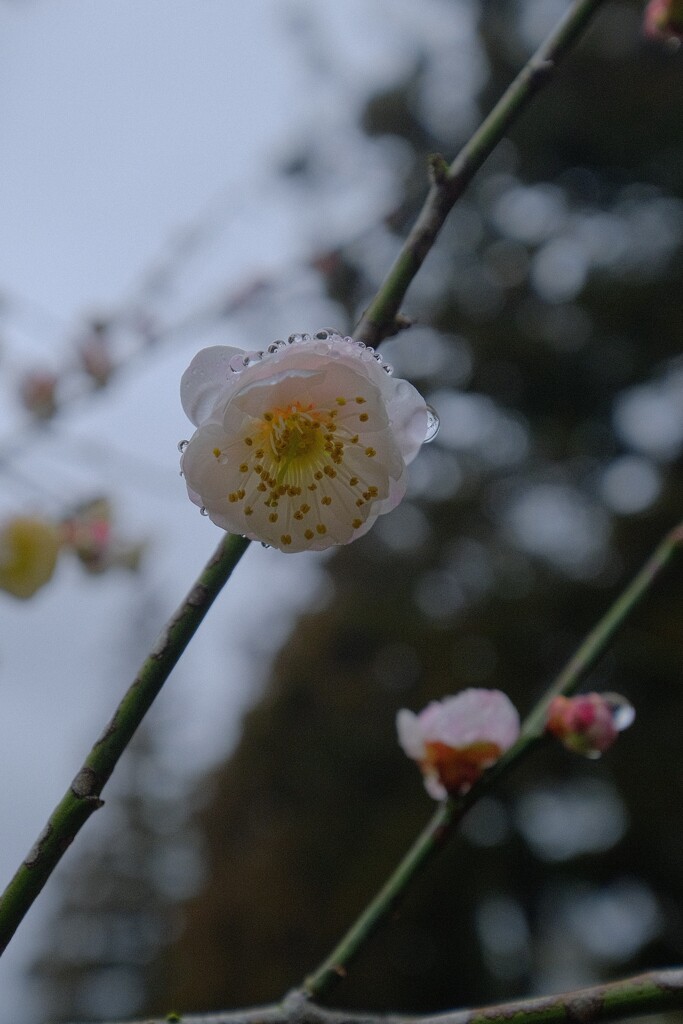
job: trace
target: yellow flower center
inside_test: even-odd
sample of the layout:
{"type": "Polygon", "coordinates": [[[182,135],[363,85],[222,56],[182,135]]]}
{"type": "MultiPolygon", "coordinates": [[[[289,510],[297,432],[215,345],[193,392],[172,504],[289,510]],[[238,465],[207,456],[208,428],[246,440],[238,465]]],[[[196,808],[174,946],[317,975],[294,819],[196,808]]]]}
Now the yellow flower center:
{"type": "Polygon", "coordinates": [[[292,469],[296,468],[294,475],[302,474],[309,475],[311,469],[324,462],[334,448],[329,439],[335,434],[334,420],[330,413],[317,410],[311,405],[304,406],[298,400],[285,408],[275,408],[264,414],[261,442],[263,447],[269,449],[276,466],[274,476],[279,484],[290,477],[292,469]]]}
{"type": "Polygon", "coordinates": [[[245,529],[257,531],[261,538],[284,549],[301,550],[316,544],[325,536],[348,540],[351,532],[360,529],[377,501],[385,498],[389,489],[389,475],[378,454],[379,433],[373,426],[374,415],[369,397],[353,393],[348,397],[338,395],[321,405],[301,397],[251,413],[245,423],[248,432],[241,438],[238,449],[217,446],[211,451],[218,462],[230,467],[227,501],[245,517],[245,529]],[[366,443],[372,437],[373,446],[366,443]]]}

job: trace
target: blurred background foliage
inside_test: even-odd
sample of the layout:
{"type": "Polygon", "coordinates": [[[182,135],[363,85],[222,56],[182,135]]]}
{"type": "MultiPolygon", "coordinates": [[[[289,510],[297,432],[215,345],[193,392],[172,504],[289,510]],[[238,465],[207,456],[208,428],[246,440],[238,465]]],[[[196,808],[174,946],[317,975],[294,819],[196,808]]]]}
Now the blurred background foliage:
{"type": "MultiPolygon", "coordinates": [[[[320,961],[380,885],[432,811],[417,772],[396,747],[394,713],[473,685],[503,688],[524,713],[665,532],[681,519],[683,430],[683,57],[642,40],[639,3],[608,3],[576,51],[494,154],[456,208],[404,306],[417,326],[383,345],[383,356],[417,385],[441,417],[440,434],[411,467],[410,496],[364,538],[327,562],[329,586],[283,646],[230,759],[186,797],[197,810],[192,823],[178,822],[155,777],[153,741],[145,730],[131,756],[107,843],[75,853],[62,883],[64,894],[36,970],[50,1022],[131,1012],[205,1011],[277,999],[320,961]]],[[[680,573],[673,573],[650,597],[591,676],[587,688],[623,692],[638,708],[637,722],[602,762],[585,762],[553,747],[536,752],[470,813],[456,842],[441,854],[329,1000],[339,1006],[421,1012],[572,987],[683,959],[683,797],[680,573]]],[[[444,3],[443,19],[460,19],[459,45],[415,51],[411,74],[368,99],[361,116],[364,131],[381,142],[404,197],[389,217],[345,248],[319,254],[315,261],[342,331],[349,331],[375,290],[424,196],[427,154],[453,155],[565,6],[549,0],[444,3]]],[[[301,204],[329,170],[313,141],[290,155],[282,172],[299,183],[301,204]]],[[[302,8],[292,8],[293,32],[312,61],[311,29],[302,8]]]]}

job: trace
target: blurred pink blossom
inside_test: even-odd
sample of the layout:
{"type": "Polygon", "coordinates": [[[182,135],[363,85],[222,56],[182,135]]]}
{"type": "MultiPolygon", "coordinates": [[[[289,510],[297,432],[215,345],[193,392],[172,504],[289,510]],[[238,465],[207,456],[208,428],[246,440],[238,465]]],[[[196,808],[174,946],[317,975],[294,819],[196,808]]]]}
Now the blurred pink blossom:
{"type": "Polygon", "coordinates": [[[466,793],[486,768],[491,766],[518,739],[520,727],[518,712],[505,694],[497,690],[469,688],[440,702],[432,702],[417,715],[406,709],[399,710],[397,717],[397,728],[399,741],[406,754],[420,765],[427,791],[434,799],[443,800],[449,795],[466,793]]]}

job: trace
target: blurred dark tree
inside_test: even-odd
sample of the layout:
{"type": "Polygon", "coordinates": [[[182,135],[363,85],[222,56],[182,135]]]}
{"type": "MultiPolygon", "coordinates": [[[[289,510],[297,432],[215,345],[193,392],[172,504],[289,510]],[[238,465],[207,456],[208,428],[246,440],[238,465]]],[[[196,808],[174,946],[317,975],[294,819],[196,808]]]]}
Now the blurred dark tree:
{"type": "MultiPolygon", "coordinates": [[[[363,539],[329,560],[330,595],[304,617],[278,657],[263,696],[246,718],[239,747],[201,788],[212,794],[197,823],[204,837],[207,875],[203,891],[178,911],[183,933],[155,964],[148,1012],[203,1011],[277,999],[319,963],[386,877],[432,811],[417,774],[395,744],[394,712],[472,686],[501,687],[524,713],[665,532],[683,517],[683,366],[680,353],[683,252],[683,58],[641,40],[639,3],[609,3],[553,83],[513,129],[458,205],[404,307],[418,326],[384,345],[384,357],[419,387],[441,416],[441,433],[412,466],[410,496],[363,539]]],[[[419,1012],[574,986],[655,965],[679,962],[683,955],[683,797],[680,575],[673,574],[651,596],[589,679],[589,688],[624,692],[638,708],[637,723],[602,761],[585,762],[550,746],[523,763],[466,820],[461,838],[440,855],[329,1000],[336,1005],[419,1012]]],[[[369,99],[362,122],[369,136],[399,138],[405,199],[364,242],[319,262],[348,331],[377,286],[424,196],[427,153],[454,153],[471,124],[444,116],[452,90],[448,67],[423,52],[402,84],[369,99]]],[[[533,31],[544,4],[482,2],[477,51],[489,67],[478,101],[486,111],[537,43],[533,31]]],[[[291,164],[306,179],[316,167],[302,157],[291,164]]]]}

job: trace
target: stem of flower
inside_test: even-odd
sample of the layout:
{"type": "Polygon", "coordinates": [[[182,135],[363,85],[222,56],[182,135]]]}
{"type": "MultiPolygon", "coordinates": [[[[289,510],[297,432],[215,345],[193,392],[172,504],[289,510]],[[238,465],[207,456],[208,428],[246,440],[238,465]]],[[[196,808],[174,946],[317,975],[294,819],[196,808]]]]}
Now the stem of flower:
{"type": "Polygon", "coordinates": [[[552,77],[560,61],[582,32],[592,16],[604,0],[575,0],[555,29],[524,67],[449,167],[442,158],[434,156],[430,162],[433,183],[420,213],[383,283],[353,332],[355,338],[373,346],[410,324],[396,318],[408,288],[434,243],[452,208],[478,170],[528,102],[552,77]]]}
{"type": "Polygon", "coordinates": [[[33,848],[22,863],[0,898],[0,954],[4,951],[15,931],[69,845],[88,818],[103,804],[100,795],[116,764],[143,718],[249,544],[245,538],[226,534],[185,599],[167,624],[155,647],[146,659],[101,736],[95,743],[78,773],[52,815],[33,848]]]}
{"type": "Polygon", "coordinates": [[[486,792],[502,773],[532,748],[543,736],[547,706],[555,695],[572,693],[604,652],[620,628],[683,546],[683,522],[667,535],[643,567],[585,639],[526,719],[517,742],[472,787],[466,795],[451,799],[440,805],[430,822],[384,885],[325,961],[303,982],[303,990],[315,1000],[329,992],[346,974],[348,966],[378,927],[390,914],[412,881],[451,835],[467,810],[486,792]]]}

